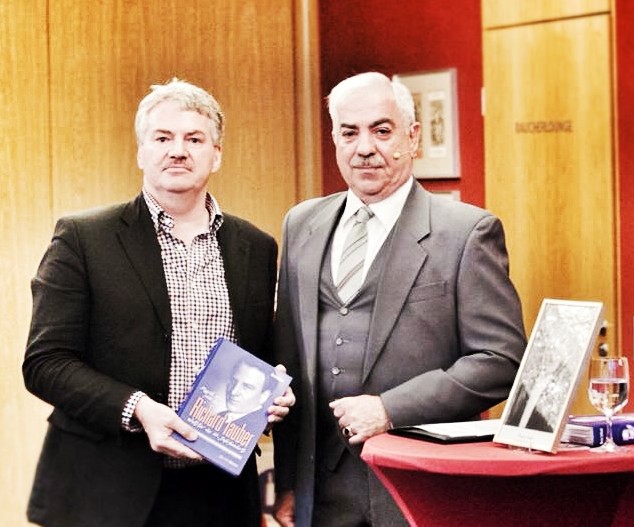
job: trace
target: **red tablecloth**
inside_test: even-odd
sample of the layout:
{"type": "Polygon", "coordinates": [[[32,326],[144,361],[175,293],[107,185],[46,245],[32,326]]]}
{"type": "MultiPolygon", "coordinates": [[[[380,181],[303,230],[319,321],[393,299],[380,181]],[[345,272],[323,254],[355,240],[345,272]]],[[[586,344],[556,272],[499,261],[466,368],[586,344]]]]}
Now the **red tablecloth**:
{"type": "Polygon", "coordinates": [[[509,448],[489,442],[446,445],[382,434],[366,441],[362,456],[386,486],[401,508],[412,526],[440,525],[445,526],[559,525],[634,526],[634,445],[614,454],[600,454],[584,450],[561,450],[555,455],[509,448]]]}

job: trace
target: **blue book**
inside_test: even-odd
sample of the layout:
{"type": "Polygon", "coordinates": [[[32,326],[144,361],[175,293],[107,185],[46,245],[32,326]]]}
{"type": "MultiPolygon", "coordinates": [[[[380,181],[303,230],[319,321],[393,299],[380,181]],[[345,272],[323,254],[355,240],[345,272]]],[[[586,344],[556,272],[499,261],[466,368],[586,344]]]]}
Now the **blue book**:
{"type": "MultiPolygon", "coordinates": [[[[591,415],[587,416],[570,416],[562,434],[561,441],[594,447],[599,446],[605,441],[606,431],[606,419],[604,415],[591,415]]],[[[614,416],[613,421],[612,430],[614,442],[618,445],[634,444],[634,414],[627,413],[614,416]]]]}
{"type": "Polygon", "coordinates": [[[280,372],[270,365],[228,340],[220,337],[211,349],[204,365],[194,381],[190,390],[177,412],[180,417],[198,432],[197,440],[189,441],[174,431],[173,437],[201,455],[207,460],[233,475],[239,475],[267,425],[267,410],[275,398],[283,394],[292,380],[290,376],[280,372]]]}

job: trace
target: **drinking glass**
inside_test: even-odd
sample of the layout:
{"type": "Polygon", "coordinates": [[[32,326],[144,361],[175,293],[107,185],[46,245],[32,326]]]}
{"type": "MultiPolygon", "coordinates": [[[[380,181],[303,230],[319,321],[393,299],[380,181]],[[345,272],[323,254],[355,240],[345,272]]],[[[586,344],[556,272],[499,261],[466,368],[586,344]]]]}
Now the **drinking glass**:
{"type": "Polygon", "coordinates": [[[606,439],[602,446],[590,449],[595,452],[616,452],[618,448],[613,439],[612,430],[612,418],[628,402],[629,375],[627,358],[622,357],[591,358],[588,389],[590,402],[594,407],[606,416],[606,439]]]}

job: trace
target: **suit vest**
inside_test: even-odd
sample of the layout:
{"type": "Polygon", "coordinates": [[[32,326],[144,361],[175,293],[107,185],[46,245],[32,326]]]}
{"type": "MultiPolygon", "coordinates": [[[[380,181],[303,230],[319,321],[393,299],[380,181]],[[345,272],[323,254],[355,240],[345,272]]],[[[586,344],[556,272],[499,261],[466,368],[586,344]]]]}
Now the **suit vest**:
{"type": "Polygon", "coordinates": [[[330,469],[334,469],[346,446],[358,456],[361,447],[350,447],[341,435],[337,421],[328,405],[334,399],[362,394],[362,375],[370,324],[372,316],[378,284],[389,247],[391,238],[390,234],[377,254],[358,293],[347,304],[343,304],[338,295],[332,278],[331,265],[331,246],[328,247],[321,267],[319,290],[318,376],[317,419],[317,456],[320,461],[326,462],[330,469]]]}

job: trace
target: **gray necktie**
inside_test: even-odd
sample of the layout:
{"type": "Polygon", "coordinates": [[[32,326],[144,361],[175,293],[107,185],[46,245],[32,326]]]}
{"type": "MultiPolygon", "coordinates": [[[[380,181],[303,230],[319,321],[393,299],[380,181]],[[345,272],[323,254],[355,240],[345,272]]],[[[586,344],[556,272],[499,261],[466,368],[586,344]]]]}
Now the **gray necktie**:
{"type": "Polygon", "coordinates": [[[361,287],[363,280],[362,281],[364,263],[367,247],[367,222],[374,214],[367,206],[359,209],[355,214],[355,222],[345,241],[341,257],[338,273],[339,280],[336,285],[339,297],[345,303],[352,299],[361,287]]]}

